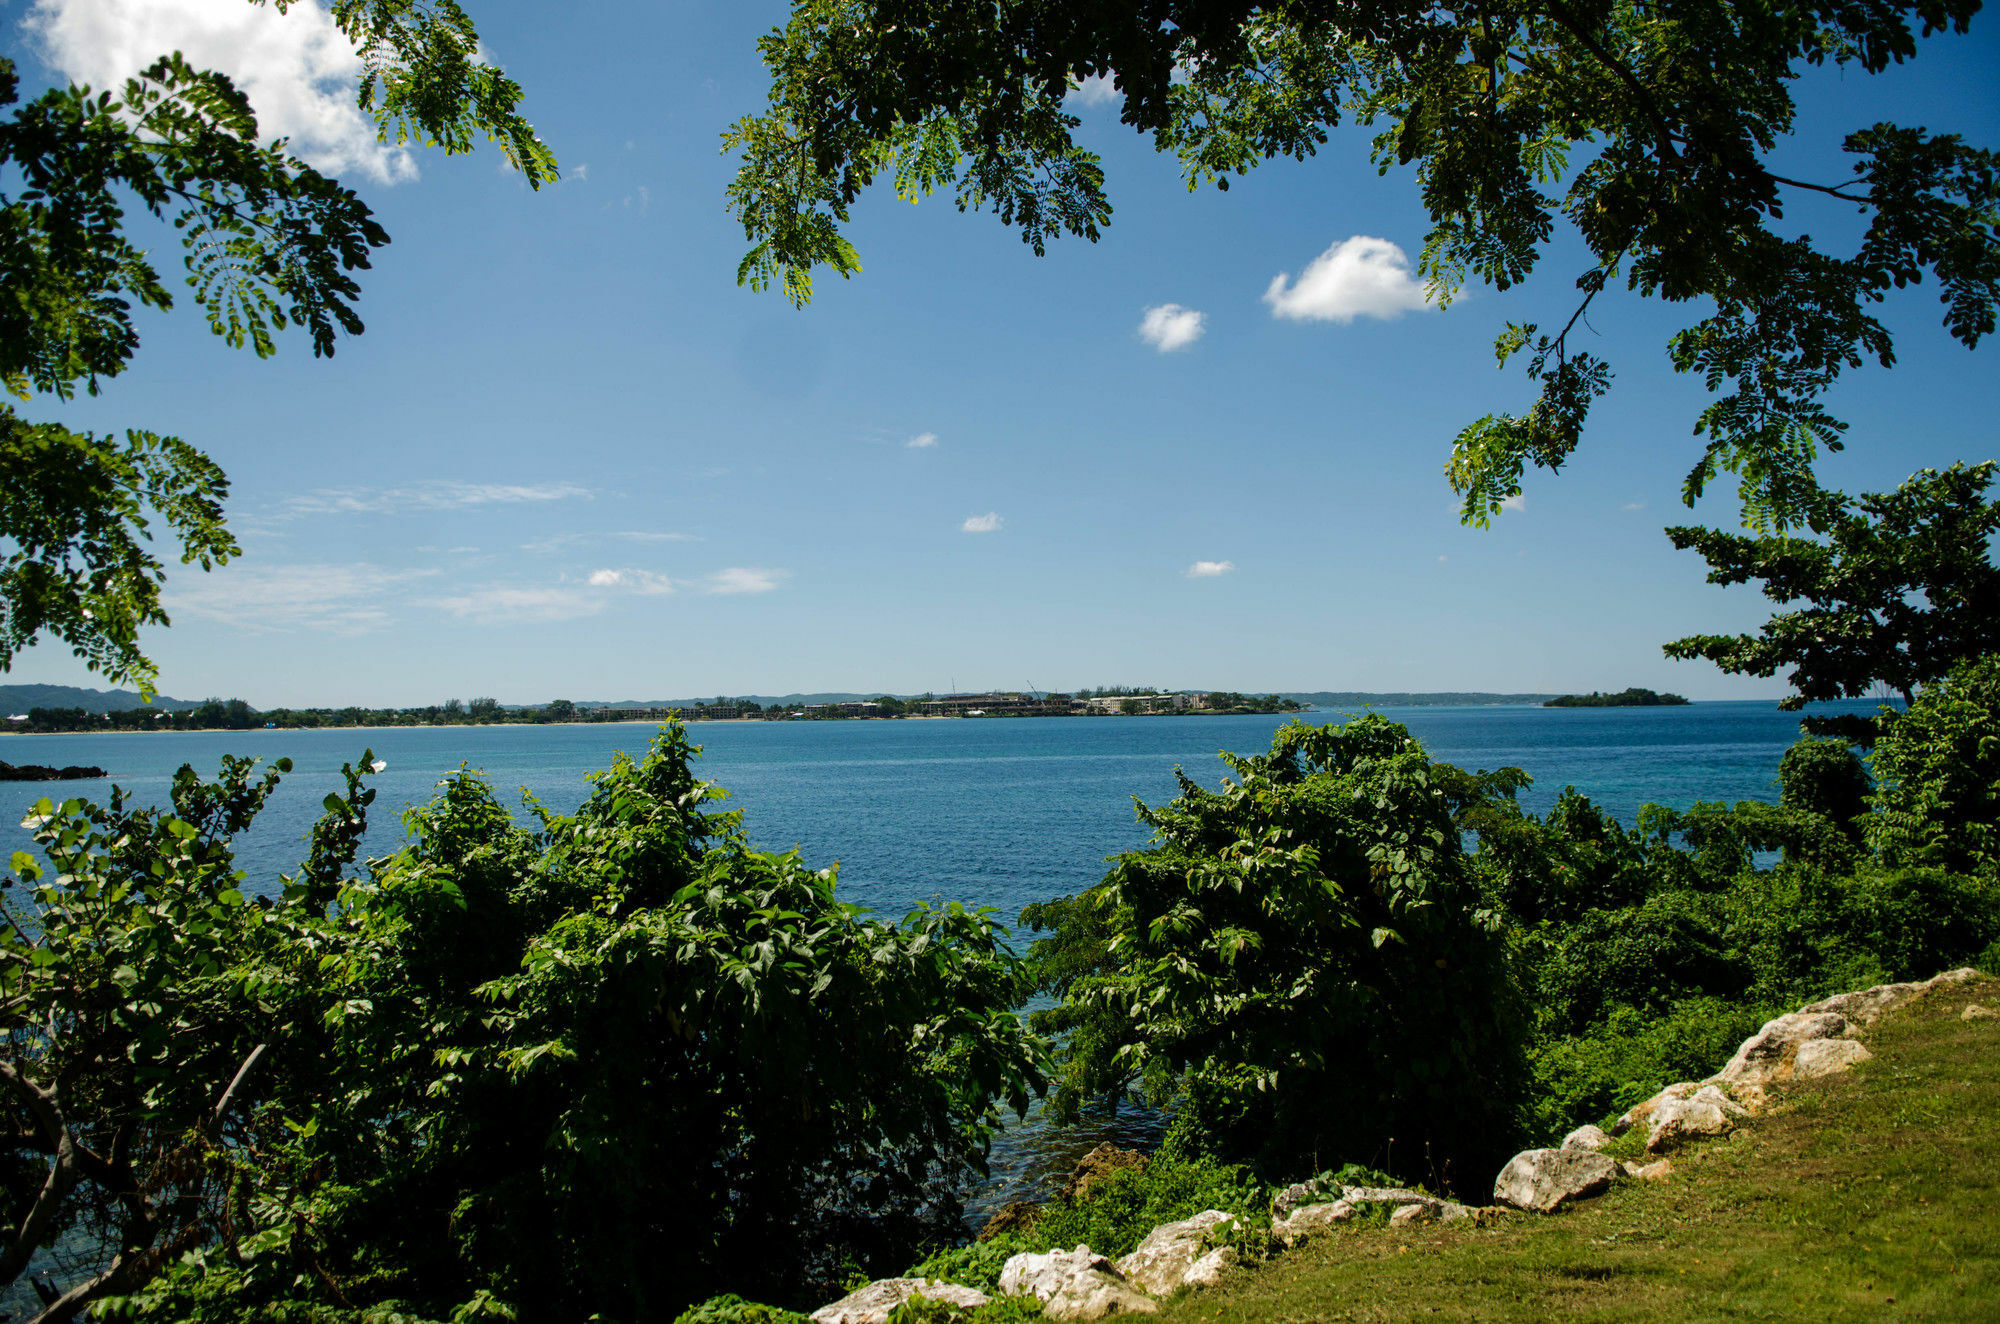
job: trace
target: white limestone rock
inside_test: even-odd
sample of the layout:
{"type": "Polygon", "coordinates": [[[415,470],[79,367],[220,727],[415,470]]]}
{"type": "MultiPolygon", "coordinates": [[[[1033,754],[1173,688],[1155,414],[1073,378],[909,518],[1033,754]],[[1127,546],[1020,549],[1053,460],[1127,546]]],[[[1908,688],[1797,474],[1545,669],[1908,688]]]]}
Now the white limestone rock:
{"type": "Polygon", "coordinates": [[[1562,1149],[1578,1149],[1592,1151],[1601,1150],[1612,1142],[1613,1137],[1595,1125],[1586,1124],[1574,1130],[1565,1136],[1558,1147],[1562,1149]]]}
{"type": "Polygon", "coordinates": [[[1791,1079],[1799,1046],[1809,1042],[1846,1037],[1851,1027],[1846,1017],[1838,1012],[1801,1012],[1781,1016],[1767,1023],[1741,1045],[1730,1061],[1712,1080],[1737,1085],[1762,1086],[1791,1079]]]}
{"type": "Polygon", "coordinates": [[[1072,1275],[1045,1305],[1043,1315],[1055,1320],[1085,1322],[1121,1315],[1154,1314],[1159,1310],[1157,1302],[1114,1273],[1092,1269],[1072,1275]]]}
{"type": "Polygon", "coordinates": [[[1307,1205],[1293,1210],[1288,1216],[1272,1223],[1272,1235],[1289,1247],[1310,1235],[1325,1232],[1340,1224],[1352,1221],[1357,1215],[1357,1208],[1351,1201],[1343,1200],[1307,1205]]]}
{"type": "Polygon", "coordinates": [[[1590,1150],[1536,1149],[1517,1154],[1498,1175],[1494,1188],[1495,1202],[1513,1207],[1546,1214],[1570,1202],[1597,1195],[1609,1188],[1619,1169],[1610,1158],[1590,1150]]]}
{"type": "Polygon", "coordinates": [[[955,1284],[930,1281],[919,1277],[876,1280],[839,1301],[813,1311],[810,1317],[817,1324],[883,1324],[895,1309],[914,1297],[921,1296],[942,1300],[971,1311],[988,1304],[989,1298],[976,1290],[955,1284]]]}
{"type": "Polygon", "coordinates": [[[1622,1136],[1635,1125],[1650,1125],[1654,1113],[1665,1103],[1690,1097],[1702,1087],[1699,1082],[1682,1082],[1668,1086],[1651,1098],[1629,1109],[1614,1122],[1611,1132],[1612,1136],[1622,1136]]]}
{"type": "Polygon", "coordinates": [[[1795,1079],[1810,1079],[1845,1072],[1856,1064],[1871,1059],[1873,1054],[1858,1041],[1851,1039],[1829,1039],[1809,1042],[1799,1046],[1794,1058],[1793,1075],[1795,1079]]]}
{"type": "Polygon", "coordinates": [[[1117,1270],[1137,1288],[1154,1296],[1165,1296],[1183,1286],[1208,1286],[1218,1280],[1223,1270],[1238,1261],[1234,1246],[1213,1244],[1238,1230],[1238,1219],[1226,1212],[1210,1209],[1185,1220],[1156,1227],[1131,1254],[1117,1261],[1117,1270]]]}
{"type": "Polygon", "coordinates": [[[1664,1100],[1653,1112],[1646,1147],[1649,1153],[1661,1154],[1692,1140],[1722,1136],[1734,1131],[1736,1119],[1749,1115],[1747,1110],[1714,1085],[1707,1085],[1684,1098],[1664,1100]]]}
{"type": "Polygon", "coordinates": [[[1810,1003],[1800,1009],[1801,1014],[1833,1013],[1843,1016],[1856,1025],[1865,1026],[1872,1024],[1888,1011],[1925,990],[1926,985],[1921,983],[1891,983],[1857,991],[1839,994],[1810,1003]]]}
{"type": "Polygon", "coordinates": [[[1967,1004],[1961,1013],[1961,1021],[1968,1021],[2000,1018],[2000,1013],[1979,1004],[1967,1004]]]}
{"type": "Polygon", "coordinates": [[[1056,1295],[1072,1277],[1085,1273],[1115,1273],[1111,1260],[1090,1250],[1087,1245],[1080,1244],[1070,1251],[1058,1249],[1042,1254],[1023,1253],[1012,1256],[1004,1264],[998,1280],[999,1290],[1006,1295],[1033,1295],[1046,1302],[1056,1295]]]}

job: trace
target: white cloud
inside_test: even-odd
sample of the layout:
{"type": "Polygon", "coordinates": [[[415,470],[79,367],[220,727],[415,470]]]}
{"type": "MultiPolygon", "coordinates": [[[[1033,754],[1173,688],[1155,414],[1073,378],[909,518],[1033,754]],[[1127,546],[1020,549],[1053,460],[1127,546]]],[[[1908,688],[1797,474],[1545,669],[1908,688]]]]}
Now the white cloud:
{"type": "Polygon", "coordinates": [[[1423,285],[1414,278],[1406,253],[1388,240],[1357,235],[1334,244],[1317,258],[1291,283],[1287,272],[1274,277],[1263,296],[1275,316],[1299,320],[1328,320],[1347,324],[1360,315],[1390,320],[1407,311],[1425,310],[1431,306],[1423,285]]]}
{"type": "Polygon", "coordinates": [[[1437,563],[1442,564],[1446,564],[1448,561],[1448,557],[1441,553],[1437,558],[1437,563]]]}
{"type": "Polygon", "coordinates": [[[169,612],[208,618],[254,633],[303,629],[346,635],[361,634],[386,624],[403,585],[436,572],[429,570],[391,570],[367,563],[337,564],[247,565],[239,563],[202,574],[181,571],[171,575],[163,601],[169,612]]]}
{"type": "Polygon", "coordinates": [[[1626,511],[1636,511],[1644,509],[1646,503],[1642,500],[1638,500],[1625,503],[1621,508],[1626,511]]]}
{"type": "Polygon", "coordinates": [[[1163,353],[1182,349],[1198,340],[1205,331],[1205,314],[1173,303],[1145,308],[1138,335],[1163,353]]]}
{"type": "Polygon", "coordinates": [[[606,602],[604,595],[590,593],[580,586],[566,585],[538,587],[490,583],[463,593],[433,599],[432,605],[460,619],[482,624],[553,622],[580,618],[602,612],[606,602]]]}
{"type": "Polygon", "coordinates": [[[966,533],[981,534],[999,531],[1003,526],[1003,518],[996,512],[988,512],[987,514],[968,517],[961,525],[961,530],[966,533]]]}
{"type": "Polygon", "coordinates": [[[618,587],[646,596],[664,596],[674,592],[674,582],[666,576],[646,570],[605,568],[592,571],[586,580],[590,586],[603,588],[618,587]]]}
{"type": "Polygon", "coordinates": [[[589,163],[580,163],[570,171],[570,177],[579,182],[587,182],[589,175],[589,163]]]}
{"type": "Polygon", "coordinates": [[[907,448],[918,449],[926,449],[935,447],[939,439],[936,433],[927,431],[911,438],[905,443],[907,448]]]}
{"type": "Polygon", "coordinates": [[[334,175],[357,172],[383,184],[416,179],[418,170],[408,150],[379,143],[373,122],[355,104],[355,84],[363,63],[319,0],[297,0],[282,14],[272,5],[226,0],[36,0],[22,26],[35,39],[45,62],[69,80],[110,91],[163,55],[179,50],[194,66],[226,73],[250,99],[264,138],[289,137],[293,154],[334,175]]]}
{"type": "Polygon", "coordinates": [[[1224,560],[1198,560],[1187,567],[1184,573],[1188,579],[1219,577],[1234,571],[1236,567],[1232,561],[1224,560]]]}
{"type": "Polygon", "coordinates": [[[721,595],[762,593],[775,590],[784,579],[789,577],[788,571],[743,567],[733,567],[718,571],[707,577],[702,586],[704,592],[721,595]]]}
{"type": "Polygon", "coordinates": [[[1526,499],[1524,494],[1516,494],[1502,499],[1500,506],[1503,511],[1524,512],[1526,508],[1526,499]]]}
{"type": "Polygon", "coordinates": [[[279,510],[285,516],[356,514],[393,514],[411,511],[444,511],[496,504],[540,503],[572,499],[589,499],[590,490],[571,483],[532,484],[477,484],[454,482],[429,482],[389,488],[323,489],[285,499],[279,510]]]}
{"type": "Polygon", "coordinates": [[[1115,73],[1108,71],[1082,80],[1074,80],[1064,102],[1084,107],[1096,107],[1116,104],[1123,100],[1123,95],[1115,85],[1115,73]]]}

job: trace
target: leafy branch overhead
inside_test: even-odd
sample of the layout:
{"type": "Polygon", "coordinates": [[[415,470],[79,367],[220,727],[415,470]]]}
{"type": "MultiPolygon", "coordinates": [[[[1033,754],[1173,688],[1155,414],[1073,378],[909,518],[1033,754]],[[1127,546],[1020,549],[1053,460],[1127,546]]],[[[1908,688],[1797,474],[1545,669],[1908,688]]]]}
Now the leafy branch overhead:
{"type": "Polygon", "coordinates": [[[1406,5],[1370,0],[1160,0],[1140,6],[1021,0],[972,7],[941,0],[797,0],[790,23],[759,43],[772,79],[768,111],[738,122],[724,140],[742,162],[728,198],[752,245],[738,278],[760,289],[777,279],[796,304],[809,299],[814,269],[859,272],[860,256],[841,232],[860,193],[886,173],[906,199],[949,190],[962,210],[990,208],[1038,252],[1061,233],[1095,239],[1112,214],[1099,157],[1078,144],[1065,98],[1080,81],[1108,76],[1123,96],[1121,121],[1179,159],[1188,187],[1219,186],[1268,159],[1313,157],[1344,119],[1371,128],[1377,169],[1413,168],[1432,223],[1420,263],[1434,300],[1446,303],[1472,279],[1506,290],[1532,274],[1562,220],[1592,253],[1561,329],[1509,324],[1495,345],[1503,364],[1525,350],[1538,395],[1526,412],[1491,412],[1460,432],[1447,470],[1468,522],[1483,523],[1520,487],[1527,464],[1557,470],[1579,444],[1592,404],[1611,387],[1611,366],[1572,342],[1594,298],[1610,287],[1706,310],[1666,346],[1676,371],[1700,374],[1715,398],[1694,422],[1703,447],[1683,487],[1690,505],[1723,472],[1738,476],[1746,521],[1763,532],[1802,524],[1814,499],[1813,461],[1845,432],[1822,398],[1845,369],[1895,360],[1891,335],[1872,310],[1892,289],[1935,279],[1950,334],[1970,347],[1992,330],[2000,284],[2000,157],[1949,132],[1862,122],[1841,143],[1853,162],[1847,178],[1791,179],[1771,159],[1797,126],[1790,83],[1813,65],[1873,74],[1915,56],[1920,38],[1967,28],[1977,0],[1796,10],[1764,1],[1662,14],[1636,2],[1406,5]],[[1850,252],[1788,235],[1788,204],[1858,211],[1866,232],[1850,252]]]}
{"type": "MultiPolygon", "coordinates": [[[[65,401],[124,371],[139,347],[134,307],[170,310],[176,299],[148,251],[127,234],[129,208],[170,225],[180,236],[186,285],[218,337],[269,357],[286,325],[307,331],[316,356],[331,356],[339,336],[361,334],[358,275],[389,237],[357,194],[288,153],[285,142],[261,143],[251,104],[231,81],[172,52],[112,92],[72,86],[48,90],[0,121],[0,387],[22,402],[44,395],[65,401]]],[[[63,640],[90,668],[148,691],[155,671],[138,644],[142,627],[169,623],[158,594],[166,569],[149,547],[155,519],[175,535],[183,563],[209,569],[239,552],[222,521],[227,478],[201,450],[179,439],[128,430],[124,443],[23,418],[0,403],[0,460],[11,480],[0,502],[0,672],[43,632],[63,640]]],[[[482,57],[473,25],[457,4],[400,0],[335,0],[332,16],[360,53],[365,71],[356,95],[386,141],[412,141],[462,153],[484,134],[535,188],[557,177],[554,157],[519,113],[520,87],[482,57]]],[[[16,66],[0,57],[0,109],[20,100],[16,66]]]]}
{"type": "MultiPolygon", "coordinates": [[[[1811,701],[1861,697],[1880,684],[1913,705],[1918,691],[1942,681],[1955,666],[2000,652],[2000,570],[1991,563],[1990,542],[2000,530],[2000,502],[1986,499],[1997,467],[1993,461],[1918,472],[1893,492],[1850,498],[1823,492],[1810,521],[1825,537],[1748,537],[1705,528],[1677,527],[1666,530],[1677,549],[1694,549],[1710,564],[1709,582],[1723,586],[1759,581],[1766,599],[1796,608],[1775,614],[1755,635],[1696,635],[1669,642],[1664,651],[1675,659],[1706,658],[1727,672],[1768,677],[1785,667],[1794,691],[1779,706],[1794,711],[1811,701]]],[[[1807,718],[1808,727],[1872,741],[1875,727],[1864,719],[1807,718]]]]}

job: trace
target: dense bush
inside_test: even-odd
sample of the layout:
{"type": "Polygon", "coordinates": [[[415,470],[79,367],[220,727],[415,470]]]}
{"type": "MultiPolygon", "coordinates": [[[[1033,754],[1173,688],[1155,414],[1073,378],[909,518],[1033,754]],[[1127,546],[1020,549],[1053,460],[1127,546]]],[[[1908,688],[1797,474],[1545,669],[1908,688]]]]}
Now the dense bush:
{"type": "Polygon", "coordinates": [[[1994,874],[2000,867],[2000,654],[1962,663],[1942,682],[1923,691],[1905,714],[1888,724],[1874,751],[1873,764],[1880,784],[1871,834],[1874,846],[1885,860],[1994,874]]]}
{"type": "MultiPolygon", "coordinates": [[[[1022,1108],[1042,1080],[1041,1049],[1013,1012],[1027,986],[988,912],[921,908],[900,925],[868,919],[836,900],[833,872],[747,848],[735,814],[709,811],[722,792],[694,777],[691,749],[675,726],[638,762],[620,757],[577,811],[522,831],[476,776],[460,772],[405,821],[411,845],[354,877],[344,872],[366,803],[356,779],[315,832],[315,856],[276,903],[246,903],[202,828],[73,806],[54,812],[43,834],[71,879],[81,858],[133,877],[122,843],[142,827],[165,844],[147,901],[189,916],[165,930],[128,906],[81,931],[47,924],[18,964],[64,976],[101,970],[103,987],[171,1013],[155,1039],[141,1039],[138,1101],[187,1094],[198,1117],[252,1042],[270,1045],[225,1134],[193,1152],[217,1175],[192,1198],[183,1255],[162,1279],[121,1283],[138,1318],[356,1320],[371,1316],[665,1319],[723,1289],[780,1302],[822,1298],[852,1264],[889,1272],[956,1220],[958,1179],[981,1165],[1002,1102],[1022,1108]],[[128,971],[126,952],[161,949],[128,971]]],[[[214,838],[245,826],[259,796],[237,776],[235,799],[213,805],[214,838]]],[[[39,1073],[64,1068],[17,1036],[13,1065],[39,1073]]]]}
{"type": "Polygon", "coordinates": [[[1077,1109],[1093,1095],[1144,1083],[1156,1100],[1175,1099],[1209,1151],[1283,1173],[1339,1155],[1448,1183],[1461,1170],[1483,1182],[1514,1135],[1524,1042],[1500,915],[1483,905],[1456,817],[1476,802],[1511,793],[1519,774],[1479,779],[1431,761],[1402,727],[1371,715],[1343,727],[1284,726],[1266,756],[1225,758],[1237,776],[1213,793],[1182,777],[1182,795],[1169,806],[1140,811],[1156,835],[1149,848],[1124,854],[1101,883],[1078,896],[1024,912],[1024,922],[1056,931],[1035,948],[1043,985],[1063,1001],[1038,1023],[1070,1036],[1055,1106],[1077,1109]]]}

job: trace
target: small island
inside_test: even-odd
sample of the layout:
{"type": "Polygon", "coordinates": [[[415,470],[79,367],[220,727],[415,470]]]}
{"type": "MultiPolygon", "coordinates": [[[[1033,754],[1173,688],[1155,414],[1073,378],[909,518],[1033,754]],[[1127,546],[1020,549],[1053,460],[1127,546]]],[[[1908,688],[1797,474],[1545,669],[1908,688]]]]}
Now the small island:
{"type": "Polygon", "coordinates": [[[1634,687],[1618,693],[1602,694],[1594,691],[1587,695],[1563,695],[1545,701],[1542,706],[1551,708],[1681,706],[1688,705],[1690,701],[1682,696],[1670,693],[1658,693],[1648,689],[1634,687]]]}
{"type": "Polygon", "coordinates": [[[72,765],[60,768],[41,765],[13,765],[0,760],[0,781],[39,781],[101,779],[109,775],[104,769],[94,766],[72,765]]]}

